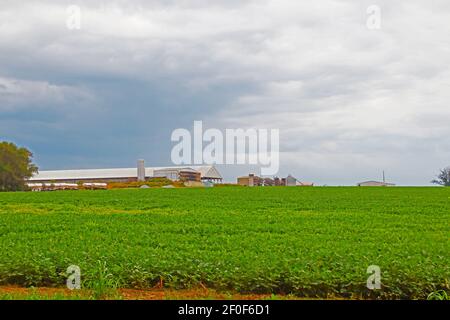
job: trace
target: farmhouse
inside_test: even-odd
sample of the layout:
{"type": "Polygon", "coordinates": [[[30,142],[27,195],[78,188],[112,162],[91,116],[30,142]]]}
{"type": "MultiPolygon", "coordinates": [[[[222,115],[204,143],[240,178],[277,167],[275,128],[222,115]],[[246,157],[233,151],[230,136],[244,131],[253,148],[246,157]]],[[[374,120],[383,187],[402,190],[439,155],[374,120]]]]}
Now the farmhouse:
{"type": "Polygon", "coordinates": [[[182,180],[183,181],[193,181],[204,182],[221,183],[223,178],[217,169],[213,166],[167,167],[144,167],[144,160],[139,160],[136,168],[100,169],[70,170],[42,171],[39,172],[29,179],[29,183],[77,183],[81,182],[96,183],[119,182],[125,182],[144,181],[150,178],[159,177],[164,177],[174,181],[182,180]]]}

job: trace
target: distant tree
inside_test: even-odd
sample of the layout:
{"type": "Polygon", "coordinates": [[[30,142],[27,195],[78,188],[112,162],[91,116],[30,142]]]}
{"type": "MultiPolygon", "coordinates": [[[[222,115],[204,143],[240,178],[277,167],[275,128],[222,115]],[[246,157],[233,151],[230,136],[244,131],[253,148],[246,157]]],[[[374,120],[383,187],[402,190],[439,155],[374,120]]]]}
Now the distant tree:
{"type": "Polygon", "coordinates": [[[450,186],[450,167],[448,167],[446,168],[441,170],[441,171],[437,177],[437,179],[433,180],[432,183],[444,186],[450,186]]]}
{"type": "Polygon", "coordinates": [[[38,169],[36,165],[32,163],[32,153],[25,148],[18,147],[14,144],[9,142],[0,142],[0,191],[18,191],[26,189],[25,181],[38,171],[38,169]]]}

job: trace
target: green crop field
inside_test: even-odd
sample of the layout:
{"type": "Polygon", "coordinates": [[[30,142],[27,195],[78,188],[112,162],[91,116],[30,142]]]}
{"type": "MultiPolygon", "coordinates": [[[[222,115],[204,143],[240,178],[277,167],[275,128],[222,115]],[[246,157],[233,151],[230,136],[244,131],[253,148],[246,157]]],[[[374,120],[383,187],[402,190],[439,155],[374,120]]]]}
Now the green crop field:
{"type": "Polygon", "coordinates": [[[0,285],[64,287],[67,276],[66,270],[69,265],[80,266],[83,286],[87,288],[150,288],[159,283],[170,289],[194,288],[200,285],[224,292],[289,294],[302,297],[425,298],[432,292],[439,290],[449,291],[450,273],[450,188],[369,188],[335,187],[300,188],[278,187],[256,188],[225,187],[201,189],[164,189],[56,192],[40,193],[0,193],[0,285]],[[380,290],[367,290],[366,283],[370,264],[381,267],[382,285],[380,290]]]}

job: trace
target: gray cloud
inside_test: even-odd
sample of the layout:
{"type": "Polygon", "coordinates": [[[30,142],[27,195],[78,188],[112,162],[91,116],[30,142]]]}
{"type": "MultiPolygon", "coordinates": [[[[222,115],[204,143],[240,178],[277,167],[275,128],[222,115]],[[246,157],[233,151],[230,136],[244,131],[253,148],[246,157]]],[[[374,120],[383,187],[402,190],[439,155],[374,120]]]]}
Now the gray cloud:
{"type": "MultiPolygon", "coordinates": [[[[352,184],[361,179],[374,179],[385,168],[399,184],[427,184],[437,169],[449,164],[449,127],[450,39],[450,6],[447,1],[410,1],[406,2],[376,1],[382,11],[381,30],[368,30],[366,26],[366,10],[372,1],[294,1],[134,1],[132,5],[127,1],[42,1],[35,3],[2,0],[0,18],[0,137],[32,147],[38,162],[43,168],[122,166],[132,165],[137,157],[144,157],[151,163],[162,165],[170,162],[170,131],[179,127],[190,127],[193,120],[202,120],[210,127],[231,128],[252,126],[281,129],[281,174],[291,173],[301,178],[329,184],[352,184]],[[78,4],[82,10],[82,30],[69,30],[65,27],[68,4],[78,4]]],[[[249,168],[223,168],[229,179],[235,174],[245,173],[249,168]]]]}

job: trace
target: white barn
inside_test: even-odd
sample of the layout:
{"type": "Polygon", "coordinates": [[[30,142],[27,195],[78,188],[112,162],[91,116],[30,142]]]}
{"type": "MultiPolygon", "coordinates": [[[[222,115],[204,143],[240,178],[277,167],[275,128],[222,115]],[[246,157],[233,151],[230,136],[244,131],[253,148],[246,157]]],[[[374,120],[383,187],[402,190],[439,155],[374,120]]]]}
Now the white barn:
{"type": "Polygon", "coordinates": [[[213,165],[205,166],[198,166],[150,167],[143,167],[143,161],[138,161],[138,168],[95,169],[65,170],[40,171],[28,180],[31,183],[47,183],[52,182],[67,183],[90,182],[131,182],[156,177],[164,177],[164,172],[169,173],[166,177],[172,180],[177,180],[177,173],[185,171],[195,171],[199,172],[202,181],[209,181],[215,183],[221,183],[223,178],[219,171],[213,165]]]}

